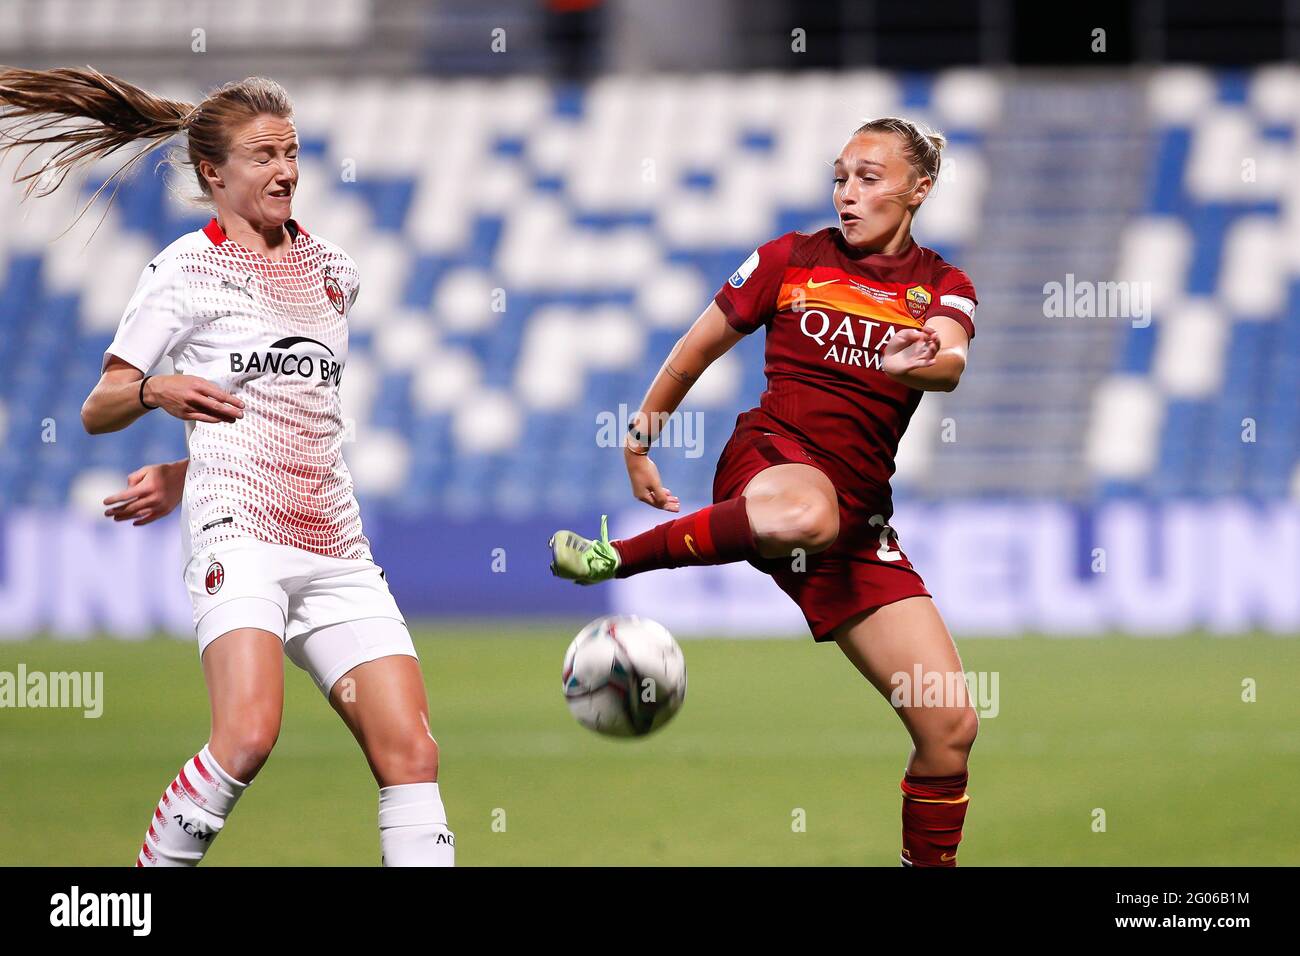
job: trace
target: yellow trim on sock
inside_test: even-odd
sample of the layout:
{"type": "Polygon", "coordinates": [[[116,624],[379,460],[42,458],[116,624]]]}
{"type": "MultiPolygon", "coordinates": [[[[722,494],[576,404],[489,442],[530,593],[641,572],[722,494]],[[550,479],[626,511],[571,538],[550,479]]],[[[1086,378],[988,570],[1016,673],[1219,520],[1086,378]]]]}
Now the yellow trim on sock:
{"type": "Polygon", "coordinates": [[[939,804],[959,804],[969,801],[969,794],[964,794],[959,798],[951,800],[937,799],[928,799],[916,797],[904,792],[903,793],[904,799],[916,802],[939,804]]]}

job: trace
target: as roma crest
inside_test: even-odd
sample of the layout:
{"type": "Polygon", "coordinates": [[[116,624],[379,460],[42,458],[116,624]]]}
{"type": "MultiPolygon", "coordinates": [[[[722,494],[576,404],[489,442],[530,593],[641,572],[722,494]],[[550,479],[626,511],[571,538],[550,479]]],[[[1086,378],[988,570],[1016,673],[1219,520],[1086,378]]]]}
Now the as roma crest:
{"type": "Polygon", "coordinates": [[[324,282],[324,287],[326,294],[329,299],[331,304],[341,316],[345,310],[345,302],[343,293],[340,284],[334,276],[330,275],[326,275],[324,282]]]}
{"type": "Polygon", "coordinates": [[[928,309],[932,301],[932,296],[923,286],[919,285],[907,289],[905,293],[905,300],[908,309],[913,318],[920,319],[928,309]]]}

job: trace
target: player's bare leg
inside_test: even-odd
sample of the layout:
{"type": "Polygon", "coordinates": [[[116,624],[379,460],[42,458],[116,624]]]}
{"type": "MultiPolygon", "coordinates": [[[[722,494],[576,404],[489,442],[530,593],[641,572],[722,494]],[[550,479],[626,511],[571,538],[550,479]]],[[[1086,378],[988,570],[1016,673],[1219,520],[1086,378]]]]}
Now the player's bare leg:
{"type": "Polygon", "coordinates": [[[903,862],[907,865],[954,865],[968,800],[966,790],[968,757],[978,730],[978,716],[964,693],[966,686],[960,656],[932,599],[918,595],[861,614],[835,630],[834,638],[847,657],[886,699],[891,699],[900,685],[899,674],[913,684],[917,664],[924,675],[940,675],[944,687],[957,688],[958,696],[927,707],[920,697],[921,687],[895,708],[914,743],[903,781],[903,862]]]}
{"type": "Polygon", "coordinates": [[[821,552],[833,544],[839,532],[838,498],[834,486],[824,473],[811,465],[784,462],[762,470],[748,482],[743,493],[750,523],[760,555],[766,558],[787,557],[796,548],[810,554],[821,552]]]}
{"type": "Polygon", "coordinates": [[[437,782],[439,751],[429,727],[426,689],[417,659],[406,655],[390,655],[355,666],[333,685],[329,700],[359,742],[380,788],[379,823],[383,865],[392,866],[450,866],[454,864],[454,836],[449,829],[437,782]]]}
{"type": "Polygon", "coordinates": [[[239,780],[251,781],[265,764],[278,737],[282,720],[284,688],[284,661],[283,644],[278,636],[266,630],[247,628],[226,633],[215,640],[204,651],[202,660],[212,711],[212,729],[208,747],[222,767],[239,780]]]}
{"type": "Polygon", "coordinates": [[[196,866],[223,827],[238,798],[268,758],[279,734],[283,705],[283,648],[278,636],[262,629],[246,628],[224,633],[205,648],[202,662],[212,710],[212,724],[209,742],[183,766],[161,797],[137,859],[137,866],[196,866]]]}
{"type": "Polygon", "coordinates": [[[426,690],[418,660],[405,655],[390,655],[355,666],[335,683],[330,692],[330,703],[343,719],[361,747],[380,787],[438,781],[438,747],[429,730],[426,690]]]}
{"type": "Polygon", "coordinates": [[[784,462],[764,469],[751,479],[742,495],[664,523],[634,537],[610,542],[604,517],[599,539],[587,539],[569,530],[559,531],[550,539],[552,574],[587,585],[656,569],[723,564],[758,557],[783,557],[798,549],[813,555],[833,545],[840,527],[836,491],[827,476],[814,466],[784,462]]]}

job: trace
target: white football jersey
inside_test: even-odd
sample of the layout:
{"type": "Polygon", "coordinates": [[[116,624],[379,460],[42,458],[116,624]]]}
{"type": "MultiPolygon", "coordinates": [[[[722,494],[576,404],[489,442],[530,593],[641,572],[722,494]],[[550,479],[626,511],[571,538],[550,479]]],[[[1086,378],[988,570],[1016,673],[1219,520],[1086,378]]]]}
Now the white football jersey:
{"type": "Polygon", "coordinates": [[[204,228],[180,237],[146,266],[108,351],[147,374],[165,356],[170,356],[176,372],[205,378],[244,401],[244,417],[232,423],[185,422],[190,458],[181,513],[187,556],[228,540],[250,538],[344,559],[372,558],[363,532],[351,477],[342,457],[343,429],[339,393],[348,347],[347,315],[360,289],[356,264],[342,249],[303,230],[292,219],[286,224],[293,238],[288,256],[275,262],[228,239],[215,218],[204,228]]]}

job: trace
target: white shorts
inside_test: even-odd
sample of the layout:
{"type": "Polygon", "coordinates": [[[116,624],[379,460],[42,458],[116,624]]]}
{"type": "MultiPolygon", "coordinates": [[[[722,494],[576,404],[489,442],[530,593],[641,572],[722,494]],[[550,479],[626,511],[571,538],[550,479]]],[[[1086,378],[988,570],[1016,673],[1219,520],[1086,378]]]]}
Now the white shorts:
{"type": "Polygon", "coordinates": [[[223,543],[192,557],[183,574],[191,598],[200,656],[219,636],[238,628],[257,628],[275,633],[283,641],[286,655],[309,674],[326,696],[338,678],[360,663],[397,653],[418,658],[403,618],[389,590],[381,568],[369,560],[349,560],[323,556],[297,548],[248,539],[223,543]]]}

